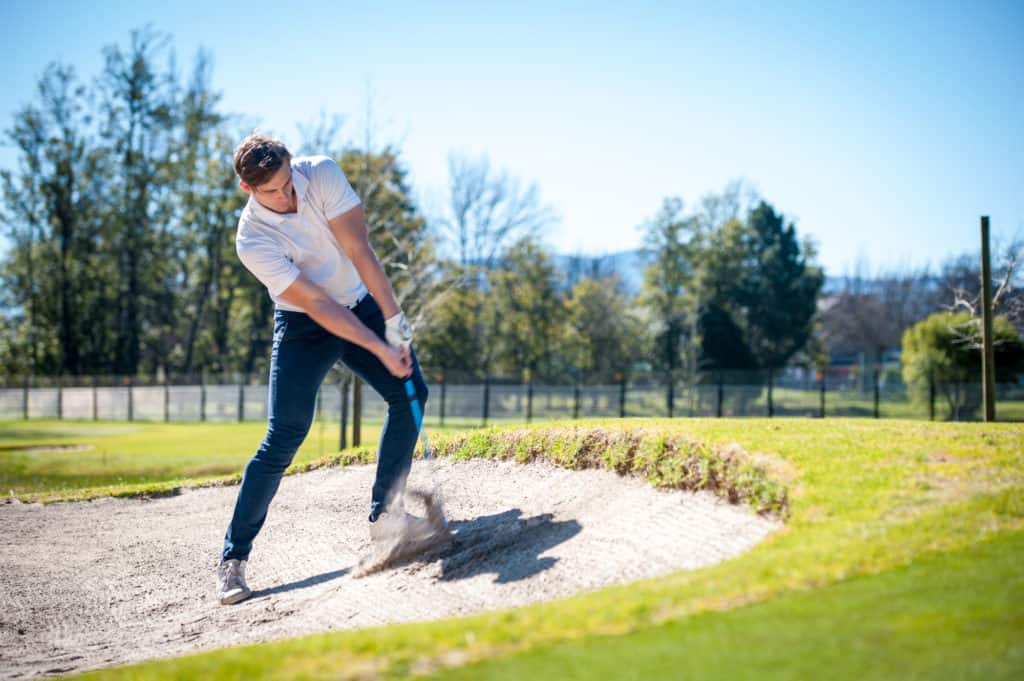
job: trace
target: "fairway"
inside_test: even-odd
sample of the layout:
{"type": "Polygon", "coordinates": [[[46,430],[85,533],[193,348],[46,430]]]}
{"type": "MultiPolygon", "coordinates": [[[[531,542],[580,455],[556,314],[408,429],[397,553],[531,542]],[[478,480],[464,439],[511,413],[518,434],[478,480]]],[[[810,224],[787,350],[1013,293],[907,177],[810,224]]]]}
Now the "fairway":
{"type": "Polygon", "coordinates": [[[928,557],[915,564],[878,575],[858,577],[814,591],[789,594],[765,603],[724,612],[702,614],[619,637],[594,637],[581,642],[545,647],[505,659],[429,676],[433,679],[493,681],[544,678],[565,680],[602,678],[640,681],[675,678],[764,681],[827,678],[834,681],[864,679],[1014,679],[1024,670],[1024,613],[1019,606],[1024,600],[1024,533],[1017,532],[962,550],[928,557]]]}
{"type": "MultiPolygon", "coordinates": [[[[48,501],[84,499],[108,495],[118,496],[166,493],[184,484],[220,484],[239,480],[246,463],[256,450],[265,433],[266,424],[261,422],[219,424],[175,423],[60,421],[0,421],[0,493],[26,501],[48,501]]],[[[306,440],[295,456],[290,472],[302,470],[338,450],[339,425],[314,423],[306,440]]],[[[381,423],[363,423],[362,444],[373,446],[379,437],[381,423]]]]}
{"type": "MultiPolygon", "coordinates": [[[[1017,606],[1022,596],[1020,561],[1024,539],[1024,429],[1014,424],[934,424],[910,421],[722,419],[643,420],[629,419],[441,433],[433,439],[447,467],[484,459],[571,470],[607,469],[667,490],[700,490],[783,520],[784,526],[748,551],[713,565],[681,570],[563,598],[463,617],[351,630],[332,618],[319,618],[320,634],[94,671],[87,678],[401,678],[436,673],[441,678],[644,678],[807,679],[828,668],[828,678],[1018,679],[1024,652],[1024,621],[1017,606]]],[[[306,569],[293,555],[272,559],[288,574],[277,587],[267,584],[257,608],[237,608],[235,631],[258,635],[263,607],[288,609],[295,599],[322,599],[350,587],[345,574],[306,569]]],[[[410,579],[416,590],[440,596],[453,585],[443,580],[444,556],[439,562],[401,568],[382,579],[410,579]]],[[[520,481],[522,500],[548,497],[513,474],[481,469],[468,484],[486,487],[497,475],[520,481]]],[[[226,612],[211,602],[210,611],[189,630],[197,641],[210,634],[212,619],[226,612]]],[[[558,544],[529,551],[536,565],[559,558],[558,544]]],[[[582,507],[567,507],[557,523],[582,518],[582,507]]],[[[366,452],[346,454],[345,461],[367,461],[366,452]]],[[[344,467],[307,474],[314,476],[342,474],[344,467]]],[[[197,491],[151,502],[186,500],[197,491]]],[[[352,559],[338,554],[336,572],[352,559]]],[[[302,484],[302,475],[285,478],[285,484],[302,484]]],[[[14,518],[0,506],[0,523],[14,518]]],[[[398,611],[381,599],[384,611],[398,611]]]]}

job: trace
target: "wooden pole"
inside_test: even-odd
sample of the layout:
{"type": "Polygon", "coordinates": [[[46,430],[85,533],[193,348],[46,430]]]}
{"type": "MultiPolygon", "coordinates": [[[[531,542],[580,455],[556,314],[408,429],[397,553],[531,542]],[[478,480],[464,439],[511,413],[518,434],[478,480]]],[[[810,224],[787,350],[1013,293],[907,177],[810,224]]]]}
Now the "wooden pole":
{"type": "Polygon", "coordinates": [[[983,389],[984,421],[989,422],[995,421],[996,417],[995,408],[995,371],[994,358],[991,273],[989,239],[989,216],[981,216],[982,261],[981,265],[983,336],[982,369],[983,377],[983,389]]]}
{"type": "Polygon", "coordinates": [[[724,380],[720,371],[717,375],[716,406],[716,417],[721,418],[723,415],[724,389],[724,380]]]}
{"type": "Polygon", "coordinates": [[[349,379],[343,371],[342,376],[339,382],[340,392],[340,428],[339,451],[345,450],[347,446],[348,415],[349,399],[349,379]]]}
{"type": "Polygon", "coordinates": [[[820,374],[819,385],[819,417],[823,419],[826,417],[826,371],[824,368],[818,373],[820,374]]]}
{"type": "Polygon", "coordinates": [[[360,446],[361,442],[362,393],[362,380],[357,376],[353,378],[353,394],[352,398],[353,408],[352,418],[353,424],[352,442],[353,446],[360,446]]]}
{"type": "Polygon", "coordinates": [[[442,375],[440,378],[441,395],[440,404],[440,428],[444,427],[446,403],[446,376],[442,375]]]}
{"type": "Polygon", "coordinates": [[[876,366],[873,373],[873,402],[874,412],[873,414],[876,419],[880,418],[880,388],[879,381],[880,371],[878,367],[876,366]]]}
{"type": "Polygon", "coordinates": [[[483,426],[486,426],[488,421],[489,415],[490,391],[490,378],[488,373],[484,379],[483,412],[482,411],[483,422],[483,426]]]}

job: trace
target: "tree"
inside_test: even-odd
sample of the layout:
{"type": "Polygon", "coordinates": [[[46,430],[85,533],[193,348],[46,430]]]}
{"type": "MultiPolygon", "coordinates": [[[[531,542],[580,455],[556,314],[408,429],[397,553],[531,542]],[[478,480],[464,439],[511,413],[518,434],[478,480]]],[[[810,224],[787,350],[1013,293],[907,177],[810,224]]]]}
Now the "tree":
{"type": "Polygon", "coordinates": [[[684,340],[692,336],[689,323],[696,304],[692,289],[697,276],[696,254],[700,248],[700,233],[697,218],[683,218],[684,203],[679,197],[665,199],[659,212],[644,227],[644,248],[653,260],[645,270],[644,285],[640,300],[651,309],[660,326],[656,334],[655,365],[673,374],[681,366],[680,355],[684,340]]]}
{"type": "Polygon", "coordinates": [[[497,357],[504,367],[516,375],[534,379],[553,379],[562,367],[556,359],[559,339],[565,317],[564,304],[557,282],[557,271],[552,260],[537,243],[529,239],[521,239],[507,251],[493,277],[493,289],[489,292],[488,301],[496,314],[499,333],[496,340],[497,357]]]}
{"type": "MultiPolygon", "coordinates": [[[[750,346],[742,301],[744,284],[749,280],[753,266],[750,250],[749,230],[741,220],[733,218],[707,234],[697,256],[701,264],[695,287],[699,301],[697,328],[700,335],[697,367],[702,371],[745,371],[758,368],[759,364],[750,346]]],[[[749,382],[749,378],[743,377],[740,381],[749,382]]]]}
{"type": "Polygon", "coordinates": [[[445,375],[455,374],[466,380],[478,380],[484,378],[484,368],[489,365],[489,348],[483,343],[486,337],[478,327],[481,322],[492,328],[496,322],[493,308],[483,300],[485,293],[478,288],[465,286],[457,281],[436,303],[429,314],[417,328],[416,347],[421,366],[445,375]],[[483,312],[477,315],[477,309],[483,312]]]}
{"type": "Polygon", "coordinates": [[[827,351],[862,352],[877,366],[881,364],[884,352],[899,347],[905,330],[940,308],[939,291],[934,278],[927,269],[887,270],[870,276],[867,264],[861,261],[852,274],[843,278],[840,288],[821,299],[819,314],[820,325],[819,336],[827,351]]]}
{"type": "Polygon", "coordinates": [[[722,372],[747,372],[757,368],[757,362],[744,338],[743,330],[739,327],[731,314],[716,302],[708,302],[700,307],[698,320],[700,371],[717,373],[716,381],[721,379],[722,372]]]}
{"type": "MultiPolygon", "coordinates": [[[[964,340],[981,346],[981,279],[980,256],[975,254],[960,256],[945,262],[940,279],[940,288],[945,295],[944,306],[947,310],[967,312],[971,319],[960,327],[964,340]]],[[[993,314],[1004,316],[1019,333],[1024,333],[1024,275],[1021,266],[1024,255],[1024,240],[1017,238],[1004,244],[996,244],[993,271],[993,314]]]]}
{"type": "Polygon", "coordinates": [[[437,269],[437,262],[425,218],[420,214],[407,181],[407,172],[400,160],[398,151],[389,146],[377,151],[354,148],[344,150],[339,164],[363,203],[370,239],[383,267],[388,274],[400,305],[414,326],[418,326],[429,312],[431,305],[437,298],[440,277],[437,269]]]}
{"type": "Polygon", "coordinates": [[[473,267],[482,267],[485,271],[493,269],[500,254],[518,239],[534,237],[555,219],[551,208],[542,204],[538,187],[533,183],[522,189],[519,181],[504,171],[493,171],[487,156],[472,159],[463,155],[451,154],[448,159],[449,171],[448,215],[440,221],[442,232],[452,244],[458,262],[465,273],[470,274],[473,267]]]}
{"type": "MultiPolygon", "coordinates": [[[[476,371],[485,376],[492,372],[499,349],[499,331],[493,306],[494,276],[500,260],[517,240],[529,239],[554,220],[554,215],[550,208],[541,202],[539,189],[533,183],[523,189],[518,179],[503,171],[493,170],[487,157],[476,159],[453,153],[449,155],[449,181],[447,207],[444,215],[437,219],[437,232],[446,242],[444,250],[448,252],[452,261],[444,269],[444,274],[436,278],[435,300],[442,301],[449,291],[459,290],[454,296],[471,306],[460,324],[470,323],[476,336],[479,362],[476,371]]],[[[428,317],[426,328],[435,328],[428,317]]]]}
{"type": "Polygon", "coordinates": [[[611,382],[615,374],[636,361],[641,352],[645,333],[642,323],[631,311],[629,301],[617,291],[620,285],[617,275],[599,278],[582,277],[572,289],[566,301],[567,322],[564,342],[567,356],[586,381],[601,383],[611,382]]]}
{"type": "Polygon", "coordinates": [[[111,198],[104,245],[116,263],[115,296],[112,302],[115,310],[114,371],[120,374],[134,374],[142,367],[144,346],[151,347],[145,362],[153,368],[162,361],[159,345],[153,339],[173,322],[174,310],[173,281],[175,277],[171,228],[173,176],[172,142],[175,123],[175,86],[173,70],[159,71],[156,62],[167,53],[168,37],[147,29],[133,32],[129,50],[114,46],[105,49],[105,67],[99,83],[103,116],[102,134],[111,151],[111,160],[115,167],[109,176],[108,194],[111,198]]]}
{"type": "Polygon", "coordinates": [[[52,63],[46,70],[38,86],[38,102],[25,107],[15,115],[15,125],[6,133],[21,154],[21,170],[16,175],[6,170],[2,176],[5,211],[2,218],[14,248],[14,257],[4,268],[5,287],[11,295],[4,303],[23,310],[22,325],[7,331],[20,336],[21,341],[11,339],[12,347],[20,346],[18,353],[29,360],[21,366],[22,370],[78,374],[96,365],[94,335],[84,315],[92,298],[97,280],[90,266],[91,252],[100,218],[99,213],[103,168],[100,153],[90,135],[87,92],[71,67],[52,63]]]}
{"type": "Polygon", "coordinates": [[[799,351],[805,347],[811,335],[818,297],[824,278],[821,269],[809,263],[816,253],[809,241],[800,246],[793,223],[785,224],[783,216],[776,213],[770,205],[763,201],[747,216],[747,266],[735,299],[742,313],[748,345],[760,366],[769,369],[781,368],[799,351]]]}
{"type": "Polygon", "coordinates": [[[710,193],[702,197],[699,203],[699,209],[695,216],[698,221],[703,232],[710,233],[721,229],[728,223],[742,219],[760,200],[755,190],[743,180],[737,179],[729,182],[720,194],[710,193]]]}
{"type": "Polygon", "coordinates": [[[242,283],[242,267],[234,254],[234,226],[246,197],[239,190],[230,161],[233,145],[222,127],[227,117],[217,111],[220,94],[210,89],[211,65],[208,55],[201,51],[196,60],[192,78],[179,105],[181,123],[177,128],[175,176],[178,183],[177,245],[181,284],[178,294],[177,313],[165,340],[162,356],[169,365],[186,374],[192,373],[196,367],[224,372],[232,364],[229,343],[230,316],[235,295],[242,283]]]}
{"type": "MultiPolygon", "coordinates": [[[[920,404],[928,404],[932,390],[947,401],[951,421],[974,418],[982,400],[980,349],[965,341],[959,329],[971,320],[970,314],[965,312],[956,313],[942,312],[933,314],[908,329],[903,336],[902,373],[913,401],[920,404]]],[[[995,317],[993,326],[995,353],[996,378],[999,383],[1013,384],[1024,371],[1024,342],[1005,317],[995,317]]]]}

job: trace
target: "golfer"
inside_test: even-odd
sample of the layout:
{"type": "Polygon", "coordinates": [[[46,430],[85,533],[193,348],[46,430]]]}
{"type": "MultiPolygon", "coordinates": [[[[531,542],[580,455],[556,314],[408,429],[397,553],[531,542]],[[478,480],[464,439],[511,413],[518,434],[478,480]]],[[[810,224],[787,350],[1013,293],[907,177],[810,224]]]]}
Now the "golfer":
{"type": "Polygon", "coordinates": [[[306,436],[313,420],[317,392],[328,371],[339,359],[380,394],[389,406],[379,446],[376,476],[371,495],[369,521],[374,524],[392,499],[401,496],[419,433],[405,385],[411,377],[421,408],[427,398],[427,389],[411,346],[411,331],[387,277],[369,242],[362,205],[337,163],[327,156],[293,157],[280,141],[255,133],[244,139],[234,152],[234,167],[241,189],[250,195],[237,224],[236,249],[241,262],[267,289],[276,306],[269,376],[268,428],[262,443],[246,466],[217,571],[218,596],[222,604],[238,603],[252,594],[245,581],[245,564],[282,476],[306,436]]]}

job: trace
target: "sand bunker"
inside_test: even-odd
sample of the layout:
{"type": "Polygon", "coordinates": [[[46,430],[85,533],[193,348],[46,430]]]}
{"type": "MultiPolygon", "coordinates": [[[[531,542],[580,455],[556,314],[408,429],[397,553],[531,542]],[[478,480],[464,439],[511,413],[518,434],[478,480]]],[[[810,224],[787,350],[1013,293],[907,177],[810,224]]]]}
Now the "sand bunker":
{"type": "MultiPolygon", "coordinates": [[[[0,679],[76,671],[332,630],[441,618],[544,601],[614,584],[709,565],[743,552],[778,527],[780,523],[706,494],[658,491],[643,482],[604,471],[572,471],[548,465],[485,461],[455,462],[444,460],[435,463],[456,541],[429,562],[416,562],[356,581],[350,572],[370,546],[365,516],[374,469],[369,465],[329,469],[284,478],[246,570],[254,597],[238,606],[221,606],[216,602],[214,569],[238,487],[198,489],[155,500],[113,499],[48,505],[0,503],[0,679]]],[[[415,464],[412,481],[430,480],[422,463],[415,464]]]]}

